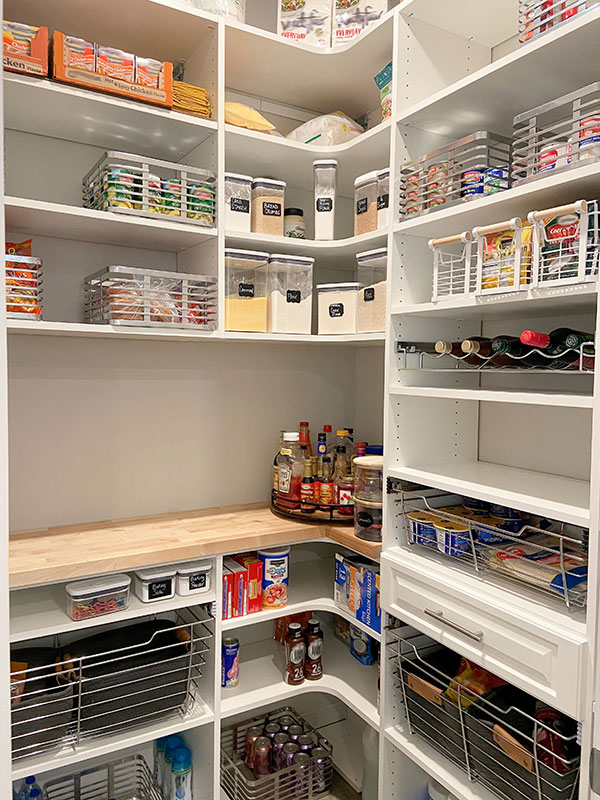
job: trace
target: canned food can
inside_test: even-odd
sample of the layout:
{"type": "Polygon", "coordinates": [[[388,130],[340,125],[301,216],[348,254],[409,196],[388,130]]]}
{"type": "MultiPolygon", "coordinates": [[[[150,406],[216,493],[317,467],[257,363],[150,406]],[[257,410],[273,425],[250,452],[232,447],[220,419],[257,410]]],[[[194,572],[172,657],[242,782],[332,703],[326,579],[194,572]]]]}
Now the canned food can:
{"type": "Polygon", "coordinates": [[[421,210],[421,205],[414,205],[406,207],[405,216],[409,216],[420,213],[422,209],[421,210]]]}
{"type": "Polygon", "coordinates": [[[506,167],[494,167],[486,170],[483,175],[483,190],[484,194],[489,194],[498,192],[508,188],[508,172],[506,167]]]}
{"type": "Polygon", "coordinates": [[[304,734],[299,736],[297,742],[299,748],[301,752],[310,752],[315,745],[315,743],[310,735],[304,734]]]}
{"type": "Polygon", "coordinates": [[[254,766],[254,755],[255,743],[262,735],[262,729],[257,726],[252,726],[247,729],[245,737],[245,764],[252,770],[254,766]]]}
{"type": "Polygon", "coordinates": [[[579,160],[585,160],[600,157],[600,117],[592,117],[581,121],[580,126],[579,160]]]}
{"type": "Polygon", "coordinates": [[[140,187],[136,185],[136,176],[126,167],[111,167],[104,170],[103,177],[103,196],[108,205],[114,207],[121,207],[133,209],[141,206],[134,201],[139,198],[140,187]]]}
{"type": "Polygon", "coordinates": [[[289,548],[258,550],[258,557],[263,565],[262,601],[264,609],[282,608],[288,605],[289,561],[289,548]]]}
{"type": "Polygon", "coordinates": [[[438,550],[445,555],[457,557],[462,553],[470,551],[471,547],[469,529],[468,525],[460,525],[462,524],[446,521],[439,521],[435,525],[437,544],[438,550]]]}
{"type": "Polygon", "coordinates": [[[429,199],[427,204],[429,208],[435,208],[446,203],[446,198],[442,196],[436,196],[438,197],[433,197],[429,199]]]}
{"type": "Polygon", "coordinates": [[[297,769],[296,774],[294,796],[297,800],[303,800],[309,797],[309,793],[311,786],[311,758],[306,752],[298,752],[294,757],[294,765],[297,769]]]}
{"type": "Polygon", "coordinates": [[[571,158],[572,146],[570,142],[553,141],[544,143],[540,149],[539,156],[539,164],[538,171],[543,172],[561,168],[571,163],[571,158]]]}
{"type": "Polygon", "coordinates": [[[289,742],[289,738],[286,733],[280,732],[275,735],[272,742],[272,767],[274,772],[284,768],[286,766],[285,762],[284,747],[289,742]]]}
{"type": "Polygon", "coordinates": [[[498,519],[486,513],[482,513],[473,517],[473,523],[475,530],[476,537],[478,542],[485,545],[490,545],[505,542],[507,541],[506,537],[501,536],[496,529],[498,526],[498,519]]]}
{"type": "Polygon", "coordinates": [[[254,777],[259,778],[271,773],[272,767],[272,752],[271,741],[267,738],[261,736],[256,740],[254,750],[254,764],[253,769],[254,777]]]}
{"type": "Polygon", "coordinates": [[[295,724],[295,719],[288,715],[279,718],[278,723],[282,732],[287,732],[290,727],[295,724]]]}
{"type": "Polygon", "coordinates": [[[490,506],[490,514],[496,517],[515,519],[520,519],[521,515],[520,511],[499,504],[492,503],[490,506]]]}
{"type": "Polygon", "coordinates": [[[479,510],[486,510],[489,508],[489,504],[485,501],[481,500],[477,498],[463,497],[463,502],[464,506],[468,509],[479,510]]]}
{"type": "Polygon", "coordinates": [[[292,742],[289,742],[283,746],[283,754],[285,767],[289,767],[294,763],[294,759],[296,755],[299,751],[298,745],[292,742]]]}
{"type": "Polygon", "coordinates": [[[238,686],[239,682],[239,663],[240,647],[239,640],[234,637],[228,637],[223,639],[222,644],[222,687],[229,688],[238,686]]]}
{"type": "Polygon", "coordinates": [[[162,203],[161,180],[159,176],[152,174],[148,174],[147,177],[148,203],[148,207],[151,212],[162,213],[163,210],[162,203]]]}
{"type": "Polygon", "coordinates": [[[483,193],[483,179],[484,171],[480,169],[471,169],[461,173],[461,196],[465,197],[474,194],[479,194],[483,193]]]}
{"type": "Polygon", "coordinates": [[[427,171],[427,181],[429,182],[433,180],[439,180],[444,177],[447,177],[448,173],[449,163],[446,161],[441,161],[430,165],[427,171]]]}
{"type": "Polygon", "coordinates": [[[438,519],[433,515],[426,512],[410,512],[406,514],[409,526],[412,543],[428,547],[436,547],[437,543],[434,522],[438,519]]]}
{"type": "Polygon", "coordinates": [[[188,184],[187,189],[187,217],[202,221],[209,225],[213,225],[214,215],[214,200],[212,190],[205,184],[188,184]]]}

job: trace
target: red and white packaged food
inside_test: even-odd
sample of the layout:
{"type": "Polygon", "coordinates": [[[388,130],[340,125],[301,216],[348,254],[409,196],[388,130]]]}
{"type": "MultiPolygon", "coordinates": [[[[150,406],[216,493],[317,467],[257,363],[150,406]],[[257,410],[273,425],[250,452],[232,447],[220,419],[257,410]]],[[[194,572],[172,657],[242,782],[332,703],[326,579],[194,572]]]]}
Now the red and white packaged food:
{"type": "Polygon", "coordinates": [[[97,45],[97,73],[103,75],[115,78],[133,83],[135,71],[134,64],[134,55],[115,48],[97,45]]]}

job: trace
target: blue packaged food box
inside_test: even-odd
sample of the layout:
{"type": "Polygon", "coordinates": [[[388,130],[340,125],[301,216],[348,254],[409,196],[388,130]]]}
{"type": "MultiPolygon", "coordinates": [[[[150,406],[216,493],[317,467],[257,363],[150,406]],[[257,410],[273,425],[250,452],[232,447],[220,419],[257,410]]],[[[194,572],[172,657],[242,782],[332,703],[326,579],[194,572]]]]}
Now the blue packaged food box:
{"type": "Polygon", "coordinates": [[[380,581],[380,575],[378,567],[360,559],[350,558],[337,553],[335,557],[334,599],[337,605],[351,613],[355,618],[379,633],[381,632],[380,581]]]}
{"type": "Polygon", "coordinates": [[[360,604],[355,617],[361,622],[376,632],[381,633],[380,581],[380,574],[378,568],[377,570],[366,567],[362,569],[362,575],[360,597],[360,604]]]}
{"type": "Polygon", "coordinates": [[[350,651],[353,657],[358,660],[361,664],[370,665],[374,663],[373,641],[368,634],[355,626],[350,624],[350,651]]]}

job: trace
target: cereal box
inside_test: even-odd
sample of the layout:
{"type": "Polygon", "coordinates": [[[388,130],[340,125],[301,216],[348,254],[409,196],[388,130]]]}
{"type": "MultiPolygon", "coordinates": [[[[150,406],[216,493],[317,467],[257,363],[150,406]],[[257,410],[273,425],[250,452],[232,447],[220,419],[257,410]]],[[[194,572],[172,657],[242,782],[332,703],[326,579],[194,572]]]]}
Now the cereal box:
{"type": "Polygon", "coordinates": [[[248,614],[262,611],[262,585],[263,569],[262,562],[253,554],[239,554],[232,557],[248,570],[248,614]]]}
{"type": "Polygon", "coordinates": [[[246,568],[230,557],[223,559],[223,566],[233,575],[232,600],[232,616],[237,617],[246,616],[248,608],[248,573],[246,568]]]}
{"type": "Polygon", "coordinates": [[[160,83],[160,78],[162,67],[162,62],[149,58],[144,58],[135,56],[135,82],[140,85],[154,87],[159,87],[160,83]]]}

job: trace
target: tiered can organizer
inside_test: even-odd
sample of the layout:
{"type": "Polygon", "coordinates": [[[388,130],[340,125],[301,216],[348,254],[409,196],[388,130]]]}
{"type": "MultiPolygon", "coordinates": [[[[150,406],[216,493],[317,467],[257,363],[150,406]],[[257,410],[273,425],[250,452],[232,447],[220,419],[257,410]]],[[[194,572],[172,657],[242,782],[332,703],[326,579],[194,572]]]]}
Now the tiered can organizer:
{"type": "Polygon", "coordinates": [[[352,525],[354,521],[354,511],[353,506],[345,505],[329,504],[324,508],[317,508],[314,512],[308,513],[302,512],[301,508],[293,509],[284,508],[277,504],[277,492],[273,489],[271,492],[271,509],[274,514],[283,518],[301,520],[306,523],[337,525],[352,525]],[[349,509],[351,513],[347,513],[349,509]]]}

